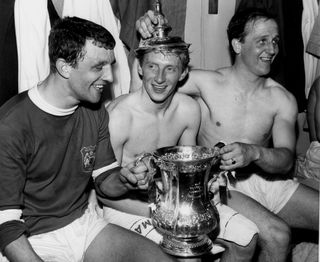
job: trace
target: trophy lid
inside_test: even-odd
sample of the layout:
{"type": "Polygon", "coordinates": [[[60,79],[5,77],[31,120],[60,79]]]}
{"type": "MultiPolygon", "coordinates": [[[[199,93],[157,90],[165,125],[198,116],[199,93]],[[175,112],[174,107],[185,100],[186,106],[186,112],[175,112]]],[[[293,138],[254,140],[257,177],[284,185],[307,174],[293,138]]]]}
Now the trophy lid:
{"type": "Polygon", "coordinates": [[[142,54],[148,51],[156,50],[163,51],[174,49],[188,49],[190,45],[184,42],[180,37],[174,36],[169,36],[169,32],[172,30],[171,26],[166,23],[160,23],[164,20],[164,16],[162,13],[160,0],[156,0],[154,14],[157,18],[158,22],[156,26],[154,27],[154,31],[151,38],[145,39],[146,40],[141,39],[139,46],[135,51],[136,54],[142,54]]]}

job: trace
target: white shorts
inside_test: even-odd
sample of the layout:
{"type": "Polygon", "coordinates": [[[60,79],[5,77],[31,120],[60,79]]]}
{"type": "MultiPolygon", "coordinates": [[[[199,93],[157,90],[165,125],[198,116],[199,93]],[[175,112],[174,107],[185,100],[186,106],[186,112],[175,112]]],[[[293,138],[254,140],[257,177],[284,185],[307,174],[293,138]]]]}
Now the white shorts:
{"type": "Polygon", "coordinates": [[[298,178],[302,178],[304,179],[311,178],[320,181],[320,143],[317,141],[312,141],[303,159],[297,159],[296,175],[298,178]]]}
{"type": "Polygon", "coordinates": [[[252,174],[251,176],[243,180],[236,180],[235,186],[228,185],[229,190],[233,190],[238,191],[254,199],[262,205],[272,212],[276,214],[285,206],[294,193],[298,187],[299,183],[295,181],[290,179],[284,180],[275,180],[271,181],[264,178],[256,174],[252,174]]]}
{"type": "MultiPolygon", "coordinates": [[[[83,261],[85,252],[90,244],[99,233],[108,223],[107,221],[97,214],[95,207],[96,206],[90,205],[89,206],[83,215],[68,225],[57,230],[29,237],[28,239],[36,253],[46,262],[78,262],[83,261]]],[[[3,262],[9,261],[0,254],[0,261],[3,262]]]]}
{"type": "MultiPolygon", "coordinates": [[[[259,232],[257,226],[251,221],[235,211],[229,207],[225,205],[218,204],[216,206],[220,216],[220,228],[219,232],[218,237],[219,238],[236,243],[242,246],[247,246],[255,235],[259,232]]],[[[104,216],[109,222],[120,226],[135,232],[159,244],[163,238],[161,234],[153,227],[152,222],[150,218],[134,215],[122,212],[108,207],[104,207],[103,210],[104,216]]],[[[210,253],[216,254],[224,251],[224,248],[219,245],[214,245],[210,253]]]]}

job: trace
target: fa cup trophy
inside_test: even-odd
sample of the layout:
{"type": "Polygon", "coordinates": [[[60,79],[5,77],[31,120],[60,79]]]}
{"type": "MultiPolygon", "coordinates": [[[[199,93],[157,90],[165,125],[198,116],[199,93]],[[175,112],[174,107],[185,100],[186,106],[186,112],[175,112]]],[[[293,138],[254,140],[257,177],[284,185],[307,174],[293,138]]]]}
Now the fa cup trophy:
{"type": "Polygon", "coordinates": [[[215,207],[211,203],[208,194],[207,184],[211,167],[218,163],[218,148],[208,148],[200,146],[175,146],[171,147],[160,148],[153,153],[153,160],[158,170],[150,183],[149,196],[151,203],[151,214],[152,222],[156,229],[163,235],[163,239],[160,245],[164,251],[175,256],[188,257],[199,256],[209,251],[212,247],[212,243],[207,234],[214,230],[218,224],[218,213],[215,207]]]}

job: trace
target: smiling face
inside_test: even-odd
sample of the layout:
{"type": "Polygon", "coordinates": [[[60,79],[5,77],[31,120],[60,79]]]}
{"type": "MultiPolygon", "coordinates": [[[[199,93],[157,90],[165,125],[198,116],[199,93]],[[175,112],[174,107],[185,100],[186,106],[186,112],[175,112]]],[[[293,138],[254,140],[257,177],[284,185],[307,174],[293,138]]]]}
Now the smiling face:
{"type": "Polygon", "coordinates": [[[87,40],[83,50],[85,54],[83,58],[79,60],[75,67],[69,67],[70,72],[68,81],[70,89],[70,95],[74,97],[78,101],[85,101],[93,103],[99,102],[103,89],[109,81],[110,84],[113,81],[112,66],[115,60],[113,50],[108,50],[102,47],[99,47],[93,44],[91,40],[87,40]]]}
{"type": "Polygon", "coordinates": [[[272,63],[279,51],[278,43],[279,41],[278,25],[274,20],[270,19],[261,18],[253,22],[249,22],[246,26],[246,35],[242,41],[233,40],[233,47],[236,53],[236,63],[244,65],[249,71],[258,76],[265,76],[270,72],[272,63]]]}
{"type": "Polygon", "coordinates": [[[180,58],[176,55],[171,53],[165,52],[157,52],[153,51],[144,55],[142,63],[138,70],[140,75],[142,75],[143,79],[143,85],[151,100],[157,103],[161,103],[165,101],[174,94],[178,82],[186,76],[187,70],[182,71],[182,64],[180,58]]]}

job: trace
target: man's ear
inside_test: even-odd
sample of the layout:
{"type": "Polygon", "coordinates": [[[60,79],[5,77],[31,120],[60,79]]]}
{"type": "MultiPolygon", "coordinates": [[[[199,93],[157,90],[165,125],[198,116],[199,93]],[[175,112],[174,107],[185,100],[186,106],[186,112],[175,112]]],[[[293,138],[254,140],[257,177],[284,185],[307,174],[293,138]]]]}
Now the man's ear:
{"type": "Polygon", "coordinates": [[[139,62],[137,64],[137,69],[139,76],[141,76],[142,78],[143,74],[142,68],[139,62]]]}
{"type": "Polygon", "coordinates": [[[179,81],[181,81],[186,77],[189,72],[189,68],[187,66],[186,68],[182,73],[179,79],[179,81]]]}
{"type": "Polygon", "coordinates": [[[237,39],[232,39],[231,43],[232,45],[232,47],[235,53],[238,54],[241,52],[241,44],[239,40],[237,39]]]}
{"type": "Polygon", "coordinates": [[[70,75],[70,71],[71,67],[64,59],[59,58],[58,60],[57,58],[56,64],[56,68],[58,72],[62,77],[68,79],[70,75]]]}

